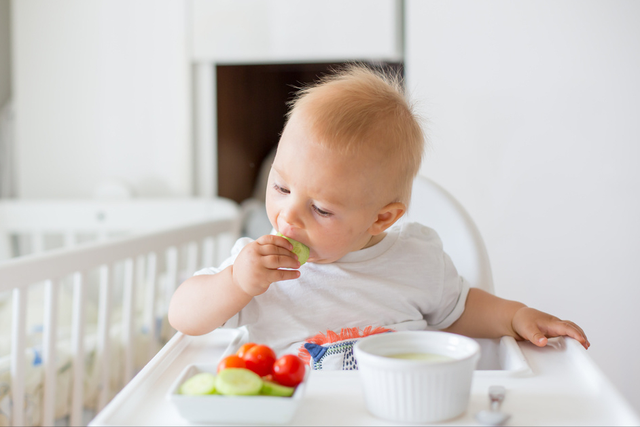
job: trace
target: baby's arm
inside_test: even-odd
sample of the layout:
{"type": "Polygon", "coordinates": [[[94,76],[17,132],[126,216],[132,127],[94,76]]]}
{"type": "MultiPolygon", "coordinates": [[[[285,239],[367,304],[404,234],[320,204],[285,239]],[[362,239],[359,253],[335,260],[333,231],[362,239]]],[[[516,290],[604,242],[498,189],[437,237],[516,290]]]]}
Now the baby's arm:
{"type": "Polygon", "coordinates": [[[511,336],[519,340],[528,340],[538,346],[546,346],[547,338],[566,335],[579,341],[587,349],[590,344],[581,328],[573,322],[561,320],[554,316],[528,307],[521,303],[500,298],[479,289],[473,288],[469,292],[463,314],[455,323],[445,330],[451,332],[477,338],[496,338],[506,335],[511,336]]]}
{"type": "Polygon", "coordinates": [[[297,257],[292,251],[293,245],[281,236],[265,235],[244,247],[233,264],[216,274],[193,276],[180,285],[172,297],[170,302],[168,315],[170,324],[176,329],[188,335],[200,335],[210,332],[223,324],[247,305],[254,296],[264,293],[272,282],[299,278],[300,272],[296,270],[281,270],[281,268],[291,268],[296,269],[300,267],[297,257]]]}

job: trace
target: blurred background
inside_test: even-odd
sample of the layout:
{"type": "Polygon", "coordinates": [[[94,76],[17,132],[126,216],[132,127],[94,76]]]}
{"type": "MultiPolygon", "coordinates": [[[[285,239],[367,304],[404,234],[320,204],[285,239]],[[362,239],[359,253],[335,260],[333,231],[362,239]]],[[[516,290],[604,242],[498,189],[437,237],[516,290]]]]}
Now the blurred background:
{"type": "Polygon", "coordinates": [[[490,255],[497,294],[577,322],[589,335],[592,357],[634,407],[640,411],[640,341],[633,338],[640,323],[640,273],[637,268],[640,251],[640,167],[640,3],[632,0],[498,1],[354,0],[348,1],[232,0],[0,0],[0,198],[8,200],[227,197],[239,203],[261,198],[263,174],[284,122],[285,104],[295,87],[342,63],[355,60],[404,71],[407,88],[424,120],[430,144],[421,173],[440,183],[463,203],[481,230],[490,255]]]}

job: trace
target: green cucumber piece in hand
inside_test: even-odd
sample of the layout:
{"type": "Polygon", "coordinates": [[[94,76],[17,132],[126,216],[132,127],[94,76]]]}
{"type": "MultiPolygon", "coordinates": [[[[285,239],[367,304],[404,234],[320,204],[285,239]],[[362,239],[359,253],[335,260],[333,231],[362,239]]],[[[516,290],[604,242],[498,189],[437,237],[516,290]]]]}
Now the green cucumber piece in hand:
{"type": "Polygon", "coordinates": [[[293,246],[292,252],[296,254],[301,265],[305,264],[309,257],[310,253],[310,248],[305,245],[293,239],[289,238],[285,236],[280,233],[277,234],[282,237],[283,237],[290,242],[293,246]]]}
{"type": "Polygon", "coordinates": [[[219,372],[216,379],[216,389],[220,394],[227,395],[258,395],[263,387],[263,381],[261,377],[255,373],[245,368],[228,368],[219,372]]]}
{"type": "Polygon", "coordinates": [[[187,379],[181,386],[179,390],[180,394],[193,396],[215,394],[216,390],[216,377],[212,373],[206,372],[201,372],[187,379]]]}

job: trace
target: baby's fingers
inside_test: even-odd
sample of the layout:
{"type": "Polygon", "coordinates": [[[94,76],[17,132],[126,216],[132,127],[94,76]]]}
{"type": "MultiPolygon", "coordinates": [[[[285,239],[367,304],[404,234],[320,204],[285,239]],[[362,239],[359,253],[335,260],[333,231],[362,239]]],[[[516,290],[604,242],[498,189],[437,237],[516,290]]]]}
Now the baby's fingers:
{"type": "Polygon", "coordinates": [[[291,256],[290,254],[275,254],[271,255],[264,256],[264,266],[269,269],[290,268],[296,269],[300,267],[300,263],[295,256],[291,256]]]}
{"type": "Polygon", "coordinates": [[[530,323],[523,327],[519,334],[525,339],[540,347],[546,346],[548,342],[548,338],[562,336],[568,336],[575,339],[583,345],[585,349],[588,349],[590,345],[582,329],[572,322],[555,319],[546,324],[540,326],[535,323],[530,323]]]}
{"type": "Polygon", "coordinates": [[[590,344],[583,330],[575,323],[570,321],[556,320],[547,326],[547,337],[568,336],[576,340],[586,349],[590,348],[590,344]]]}
{"type": "Polygon", "coordinates": [[[546,346],[548,341],[546,336],[538,327],[535,323],[528,323],[521,328],[518,333],[523,339],[528,340],[534,344],[540,347],[546,346]]]}
{"type": "Polygon", "coordinates": [[[263,235],[256,240],[256,244],[257,243],[262,246],[269,246],[271,245],[280,247],[290,251],[293,249],[293,245],[289,241],[283,237],[275,235],[263,235]]]}
{"type": "Polygon", "coordinates": [[[267,277],[269,281],[273,283],[273,282],[296,279],[300,277],[300,272],[297,270],[293,270],[280,269],[276,270],[271,270],[267,273],[267,277]]]}
{"type": "Polygon", "coordinates": [[[577,325],[570,321],[565,321],[546,313],[527,307],[523,307],[517,311],[512,320],[513,330],[522,338],[530,341],[534,344],[541,347],[547,344],[548,338],[562,336],[568,336],[575,339],[579,342],[587,349],[590,345],[583,330],[577,325]]]}
{"type": "MultiPolygon", "coordinates": [[[[274,270],[281,268],[292,268],[296,269],[300,267],[300,264],[295,254],[289,250],[277,245],[266,243],[258,246],[258,252],[261,258],[261,265],[266,268],[274,270]]],[[[275,235],[270,237],[276,237],[275,235]]]]}

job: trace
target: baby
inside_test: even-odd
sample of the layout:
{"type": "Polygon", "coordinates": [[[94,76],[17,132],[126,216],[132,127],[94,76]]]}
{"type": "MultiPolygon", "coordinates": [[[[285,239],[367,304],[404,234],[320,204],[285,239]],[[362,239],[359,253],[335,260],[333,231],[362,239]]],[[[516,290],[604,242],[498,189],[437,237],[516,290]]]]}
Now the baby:
{"type": "Polygon", "coordinates": [[[177,290],[170,303],[169,320],[173,327],[189,335],[205,334],[219,327],[246,327],[251,341],[270,345],[279,353],[310,349],[309,345],[338,341],[386,331],[437,329],[478,338],[510,336],[544,347],[548,337],[565,335],[577,339],[586,349],[590,345],[582,329],[573,322],[562,320],[514,301],[502,299],[469,285],[457,272],[435,231],[423,225],[401,221],[410,200],[413,181],[419,170],[424,147],[424,137],[418,120],[404,96],[400,79],[361,65],[351,65],[298,92],[292,103],[269,176],[266,192],[266,209],[271,224],[276,232],[310,247],[309,261],[301,266],[288,239],[273,234],[254,240],[243,238],[237,241],[230,257],[218,268],[207,268],[185,281],[177,290]]]}

